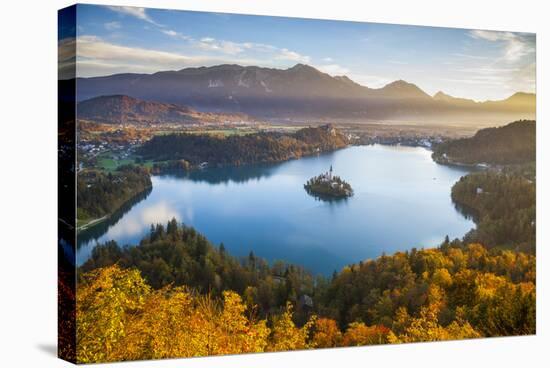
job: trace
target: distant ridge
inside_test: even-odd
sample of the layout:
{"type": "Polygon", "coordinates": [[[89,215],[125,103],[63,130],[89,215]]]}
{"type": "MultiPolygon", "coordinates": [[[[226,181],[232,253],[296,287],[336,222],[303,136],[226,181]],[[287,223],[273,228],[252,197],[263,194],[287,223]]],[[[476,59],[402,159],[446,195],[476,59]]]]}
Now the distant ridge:
{"type": "Polygon", "coordinates": [[[397,80],[386,85],[379,90],[386,96],[393,98],[409,98],[430,99],[431,97],[421,89],[417,86],[415,84],[409,83],[403,80],[397,80]]]}
{"type": "Polygon", "coordinates": [[[475,101],[471,99],[459,98],[452,96],[448,95],[441,91],[438,91],[433,97],[433,99],[439,101],[443,101],[451,103],[458,103],[469,104],[476,103],[475,101]]]}
{"type": "Polygon", "coordinates": [[[513,102],[521,104],[529,105],[533,105],[534,106],[536,102],[536,95],[531,93],[519,92],[517,92],[511,96],[504,101],[511,102],[513,102]]]}
{"type": "Polygon", "coordinates": [[[175,104],[147,101],[124,95],[112,95],[95,97],[78,103],[77,110],[79,119],[109,124],[167,124],[171,123],[180,124],[188,124],[208,122],[239,121],[248,118],[243,114],[224,114],[204,113],[198,112],[188,107],[175,104]]]}
{"type": "Polygon", "coordinates": [[[432,120],[467,121],[490,124],[495,122],[535,117],[535,94],[519,92],[504,100],[498,101],[477,102],[467,99],[453,97],[440,92],[432,97],[416,85],[402,80],[395,81],[377,89],[365,87],[344,76],[332,76],[305,64],[299,64],[287,69],[281,69],[225,64],[209,67],[186,68],[176,71],[162,71],[152,74],[125,73],[108,76],[78,79],[78,101],[106,95],[125,95],[144,100],[187,106],[197,111],[244,113],[265,118],[286,119],[410,120],[423,122],[432,120]]]}

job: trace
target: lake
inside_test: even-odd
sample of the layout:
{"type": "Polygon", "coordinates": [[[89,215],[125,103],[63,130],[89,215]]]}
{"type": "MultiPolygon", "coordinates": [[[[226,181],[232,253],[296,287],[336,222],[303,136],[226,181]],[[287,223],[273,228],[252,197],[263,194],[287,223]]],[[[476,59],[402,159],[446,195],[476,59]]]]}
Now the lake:
{"type": "Polygon", "coordinates": [[[290,161],[279,164],[207,169],[179,175],[152,177],[153,188],[122,210],[108,222],[81,235],[77,255],[78,263],[82,264],[90,255],[96,243],[115,239],[120,245],[135,244],[148,233],[152,223],[165,223],[173,218],[195,228],[215,244],[223,242],[230,255],[247,256],[251,250],[256,255],[272,261],[279,259],[302,265],[313,272],[328,275],[348,264],[401,250],[437,246],[447,234],[451,239],[462,236],[475,225],[455,208],[450,196],[452,185],[462,176],[468,173],[468,169],[439,165],[431,160],[431,151],[418,147],[372,145],[351,147],[327,154],[290,161]],[[332,166],[335,174],[350,183],[354,191],[353,197],[336,201],[322,201],[307,194],[302,186],[308,179],[328,170],[332,166]]]}

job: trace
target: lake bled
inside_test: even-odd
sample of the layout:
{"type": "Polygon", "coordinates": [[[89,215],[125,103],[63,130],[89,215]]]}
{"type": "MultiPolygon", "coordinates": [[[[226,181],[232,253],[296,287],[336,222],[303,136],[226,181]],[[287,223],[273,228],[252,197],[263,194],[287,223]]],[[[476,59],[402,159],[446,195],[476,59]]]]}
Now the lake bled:
{"type": "Polygon", "coordinates": [[[270,165],[257,165],[199,170],[179,175],[153,176],[153,189],[136,199],[104,224],[79,235],[78,263],[82,264],[90,255],[95,244],[114,239],[121,245],[136,244],[149,232],[152,223],[165,223],[173,218],[195,228],[215,244],[223,242],[230,255],[247,256],[251,250],[256,255],[272,261],[279,259],[302,265],[313,272],[327,275],[350,263],[416,247],[432,247],[441,243],[447,234],[450,238],[461,237],[476,225],[455,208],[450,195],[452,185],[462,176],[468,173],[468,169],[439,165],[431,160],[431,151],[418,147],[372,145],[368,146],[355,146],[329,153],[270,165]],[[322,201],[307,194],[302,186],[308,179],[328,170],[331,164],[335,173],[352,185],[355,194],[350,198],[334,201],[322,201]]]}

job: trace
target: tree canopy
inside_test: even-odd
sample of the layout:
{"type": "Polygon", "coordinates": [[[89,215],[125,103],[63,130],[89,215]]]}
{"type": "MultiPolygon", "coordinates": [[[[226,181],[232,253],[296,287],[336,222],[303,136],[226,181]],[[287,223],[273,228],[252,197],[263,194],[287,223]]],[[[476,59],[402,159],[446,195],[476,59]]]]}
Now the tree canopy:
{"type": "Polygon", "coordinates": [[[179,134],[159,135],[155,136],[140,147],[138,153],[147,159],[152,159],[160,161],[167,160],[183,160],[193,165],[198,165],[204,162],[214,166],[241,165],[254,163],[277,162],[345,147],[348,143],[347,138],[341,132],[329,125],[318,127],[304,128],[294,133],[264,132],[245,135],[218,136],[212,135],[179,134]]]}
{"type": "Polygon", "coordinates": [[[446,163],[453,163],[476,164],[480,163],[497,164],[517,164],[531,162],[535,161],[536,155],[536,125],[535,121],[529,120],[520,120],[498,128],[488,128],[479,130],[473,137],[447,141],[437,145],[434,149],[433,157],[436,161],[446,163]]]}

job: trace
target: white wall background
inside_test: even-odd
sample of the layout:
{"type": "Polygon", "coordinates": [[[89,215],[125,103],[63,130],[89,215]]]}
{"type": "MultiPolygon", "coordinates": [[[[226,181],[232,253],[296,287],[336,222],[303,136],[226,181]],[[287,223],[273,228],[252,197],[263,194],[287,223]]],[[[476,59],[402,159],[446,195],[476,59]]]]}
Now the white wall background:
{"type": "MultiPolygon", "coordinates": [[[[70,365],[55,358],[56,328],[56,146],[57,10],[73,3],[60,0],[37,1],[7,0],[2,3],[0,27],[0,173],[0,367],[59,367],[70,365]]],[[[470,341],[336,349],[317,351],[262,354],[253,355],[126,363],[121,366],[136,367],[316,367],[328,367],[348,365],[399,367],[536,367],[548,365],[548,349],[550,345],[549,271],[543,265],[550,265],[548,246],[548,202],[548,180],[549,148],[542,143],[550,139],[548,124],[550,46],[549,11],[544,9],[546,1],[440,0],[325,1],[291,0],[175,0],[137,1],[114,0],[96,2],[112,5],[127,5],[254,14],[277,15],[349,20],[537,32],[538,155],[538,290],[537,337],[498,338],[470,341]]]]}

